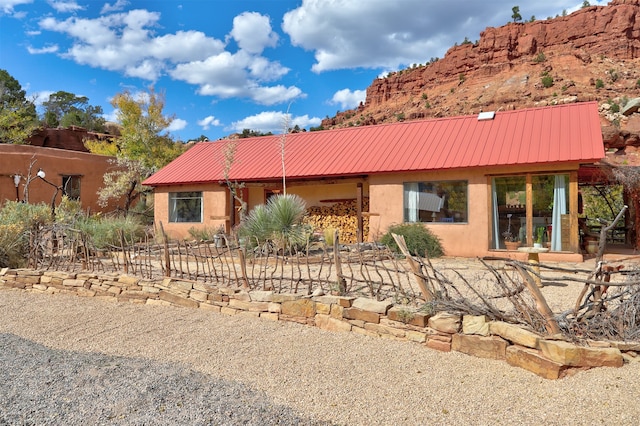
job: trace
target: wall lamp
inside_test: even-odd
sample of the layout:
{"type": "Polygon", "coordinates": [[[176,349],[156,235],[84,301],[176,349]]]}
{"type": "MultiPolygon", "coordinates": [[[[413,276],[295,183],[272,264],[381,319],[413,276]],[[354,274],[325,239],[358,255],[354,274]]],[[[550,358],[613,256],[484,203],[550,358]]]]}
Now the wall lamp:
{"type": "Polygon", "coordinates": [[[59,191],[63,190],[62,186],[58,186],[51,182],[46,179],[46,173],[40,168],[36,174],[36,176],[48,184],[54,187],[56,190],[52,198],[51,205],[51,215],[54,220],[55,218],[55,201],[57,197],[59,191]]]}
{"type": "Polygon", "coordinates": [[[22,177],[18,174],[14,174],[16,175],[13,175],[13,180],[16,190],[16,201],[18,202],[20,201],[19,194],[19,185],[22,177]]]}

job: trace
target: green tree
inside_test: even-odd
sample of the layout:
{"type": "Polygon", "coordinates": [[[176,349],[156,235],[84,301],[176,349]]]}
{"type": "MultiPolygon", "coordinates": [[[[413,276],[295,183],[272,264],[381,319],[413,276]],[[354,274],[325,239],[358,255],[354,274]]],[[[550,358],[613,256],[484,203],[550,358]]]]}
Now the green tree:
{"type": "Polygon", "coordinates": [[[513,7],[512,8],[512,16],[513,22],[517,22],[522,20],[522,17],[519,10],[519,6],[515,6],[513,7]]]}
{"type": "Polygon", "coordinates": [[[590,7],[591,6],[589,1],[585,0],[584,2],[583,0],[582,8],[590,7]]]}
{"type": "Polygon", "coordinates": [[[123,210],[126,214],[137,199],[151,189],[140,184],[143,180],[184,152],[184,145],[173,140],[166,130],[173,121],[173,117],[165,116],[163,112],[165,103],[164,96],[151,90],[135,97],[129,92],[118,93],[112,100],[111,105],[117,109],[116,115],[121,127],[120,136],[113,141],[86,140],[85,144],[91,152],[106,155],[112,155],[116,157],[117,170],[106,174],[104,178],[105,186],[100,190],[99,199],[104,206],[109,200],[124,198],[123,210]]]}
{"type": "Polygon", "coordinates": [[[26,99],[26,94],[18,81],[14,78],[4,69],[0,69],[0,143],[6,143],[21,144],[25,143],[28,138],[38,127],[36,109],[34,103],[26,99]]]}
{"type": "Polygon", "coordinates": [[[79,126],[91,131],[103,132],[105,127],[105,120],[101,116],[103,113],[102,107],[89,105],[87,97],[77,95],[64,91],[59,91],[50,95],[48,100],[42,104],[45,109],[43,120],[45,125],[49,127],[62,127],[79,126]]]}

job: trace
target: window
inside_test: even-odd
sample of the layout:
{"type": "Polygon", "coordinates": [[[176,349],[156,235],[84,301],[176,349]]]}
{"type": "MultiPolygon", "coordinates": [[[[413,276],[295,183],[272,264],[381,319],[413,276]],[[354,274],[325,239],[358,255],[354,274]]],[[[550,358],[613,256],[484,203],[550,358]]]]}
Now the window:
{"type": "Polygon", "coordinates": [[[412,182],[404,184],[404,222],[441,222],[445,223],[458,222],[468,222],[467,193],[467,189],[468,185],[467,181],[435,181],[431,182],[412,182]]]}
{"type": "Polygon", "coordinates": [[[510,176],[493,178],[492,187],[492,225],[493,229],[492,242],[492,247],[496,249],[504,248],[503,239],[508,235],[523,245],[537,243],[554,251],[568,250],[570,245],[569,182],[569,174],[559,174],[555,175],[531,175],[529,184],[526,176],[510,176]],[[527,191],[532,195],[527,200],[527,191]],[[527,207],[532,213],[528,216],[527,207]],[[530,227],[526,226],[530,219],[530,227]]]}
{"type": "Polygon", "coordinates": [[[80,198],[80,176],[76,175],[74,176],[62,176],[62,185],[63,195],[66,195],[69,199],[78,201],[80,198]]]}
{"type": "Polygon", "coordinates": [[[169,193],[169,222],[202,222],[203,213],[202,212],[202,192],[198,191],[194,191],[192,192],[181,192],[169,193]]]}

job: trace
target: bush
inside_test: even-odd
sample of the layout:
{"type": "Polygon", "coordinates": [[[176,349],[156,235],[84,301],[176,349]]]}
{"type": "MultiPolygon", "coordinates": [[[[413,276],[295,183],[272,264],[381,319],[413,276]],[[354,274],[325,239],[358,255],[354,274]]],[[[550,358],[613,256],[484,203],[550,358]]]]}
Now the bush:
{"type": "Polygon", "coordinates": [[[239,235],[245,238],[246,243],[251,247],[270,243],[283,252],[290,252],[305,245],[312,233],[310,227],[302,223],[307,210],[303,199],[295,195],[276,195],[268,200],[267,205],[257,205],[250,213],[239,229],[239,235]]]}
{"type": "Polygon", "coordinates": [[[90,241],[95,249],[105,249],[111,246],[120,247],[121,243],[120,238],[120,232],[122,232],[128,243],[135,242],[144,235],[144,227],[137,219],[130,217],[108,217],[92,216],[90,217],[84,217],[77,220],[75,227],[87,235],[90,241]]]}
{"type": "Polygon", "coordinates": [[[543,85],[545,88],[549,88],[553,86],[554,82],[554,81],[553,77],[549,75],[546,75],[542,77],[541,81],[543,85]]]}
{"type": "Polygon", "coordinates": [[[400,251],[391,234],[393,233],[404,236],[407,247],[412,255],[422,257],[426,255],[433,258],[442,256],[444,253],[439,238],[431,233],[432,232],[420,223],[410,223],[406,224],[394,225],[389,228],[387,233],[382,237],[380,242],[389,247],[392,251],[400,253],[400,251]]]}
{"type": "Polygon", "coordinates": [[[30,204],[8,201],[0,210],[0,267],[5,267],[16,268],[25,266],[26,259],[28,258],[29,243],[29,232],[51,222],[51,214],[50,207],[45,204],[30,204]]]}

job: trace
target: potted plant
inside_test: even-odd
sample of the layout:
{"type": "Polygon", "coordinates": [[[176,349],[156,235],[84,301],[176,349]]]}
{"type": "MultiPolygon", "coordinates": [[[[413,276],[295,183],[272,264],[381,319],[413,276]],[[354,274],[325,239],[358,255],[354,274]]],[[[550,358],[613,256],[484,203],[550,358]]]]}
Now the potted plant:
{"type": "Polygon", "coordinates": [[[534,247],[538,248],[542,248],[543,247],[545,232],[546,230],[544,226],[540,226],[536,228],[536,240],[534,244],[534,247]]]}
{"type": "Polygon", "coordinates": [[[511,220],[512,214],[507,214],[508,222],[508,226],[506,231],[502,233],[503,239],[504,237],[505,245],[506,249],[511,251],[516,250],[521,244],[521,243],[517,235],[514,235],[511,231],[511,220]]]}
{"type": "Polygon", "coordinates": [[[213,236],[214,243],[216,248],[222,248],[226,246],[225,230],[223,226],[222,225],[218,227],[218,228],[213,236]]]}

